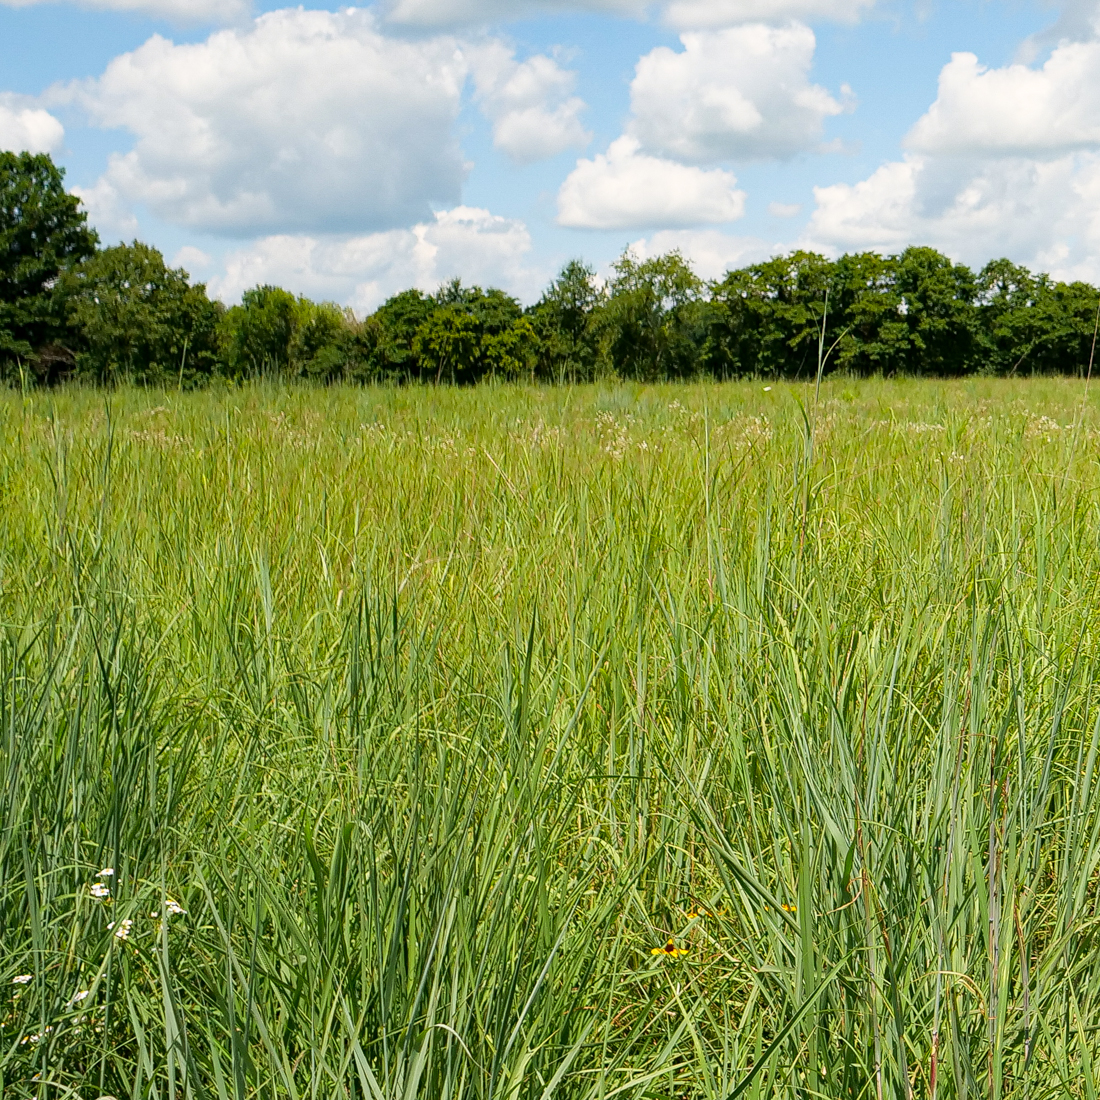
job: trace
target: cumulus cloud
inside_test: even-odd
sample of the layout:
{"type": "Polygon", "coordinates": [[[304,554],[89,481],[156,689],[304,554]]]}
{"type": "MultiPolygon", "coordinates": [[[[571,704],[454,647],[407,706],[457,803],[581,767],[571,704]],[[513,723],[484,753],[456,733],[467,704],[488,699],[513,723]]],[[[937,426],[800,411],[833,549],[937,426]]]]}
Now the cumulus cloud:
{"type": "Polygon", "coordinates": [[[176,268],[183,268],[193,277],[200,277],[209,270],[213,262],[213,258],[206,252],[194,246],[188,245],[182,247],[171,260],[171,265],[176,268]]]}
{"type": "Polygon", "coordinates": [[[477,98],[493,125],[494,144],[517,163],[526,164],[554,156],[570,147],[586,145],[592,136],[584,129],[580,116],[586,105],[583,100],[572,94],[577,75],[563,68],[552,58],[540,55],[518,63],[513,52],[501,43],[493,42],[469,52],[477,98]]]}
{"type": "Polygon", "coordinates": [[[1095,37],[1100,17],[1097,0],[1054,0],[1053,6],[1059,7],[1058,17],[1052,24],[1026,39],[1018,52],[1022,60],[1031,61],[1040,53],[1061,43],[1086,41],[1095,37]]]}
{"type": "MultiPolygon", "coordinates": [[[[251,0],[77,0],[78,6],[95,10],[129,12],[161,18],[177,23],[228,23],[247,16],[252,9],[251,0]]],[[[0,0],[4,6],[20,8],[48,2],[52,0],[0,0]]]]}
{"type": "Polygon", "coordinates": [[[670,0],[665,9],[665,19],[675,26],[685,28],[719,27],[754,21],[778,22],[790,19],[825,20],[849,23],[855,22],[874,5],[875,0],[670,0]]]}
{"type": "Polygon", "coordinates": [[[370,12],[347,9],[338,13],[292,9],[264,14],[247,28],[220,31],[197,45],[176,45],[157,35],[136,50],[114,59],[100,78],[53,90],[55,100],[79,102],[98,125],[124,128],[136,137],[132,151],[114,155],[96,190],[105,205],[142,204],[164,221],[205,231],[230,233],[370,231],[411,224],[430,215],[431,205],[458,202],[466,167],[453,132],[468,66],[453,38],[406,40],[384,37],[370,12]]]}
{"type": "Polygon", "coordinates": [[[659,10],[666,22],[680,29],[714,28],[754,21],[781,22],[790,19],[818,19],[853,23],[875,4],[875,0],[389,0],[387,12],[389,20],[410,25],[430,26],[501,22],[545,13],[586,11],[610,13],[640,18],[659,10]]]}
{"type": "Polygon", "coordinates": [[[1057,152],[1100,144],[1100,42],[1068,43],[1056,48],[1040,70],[1018,64],[996,69],[984,68],[973,53],[955,53],[940,74],[937,100],[907,136],[907,147],[923,153],[964,153],[971,156],[976,152],[1036,153],[1057,152]]]}
{"type": "Polygon", "coordinates": [[[814,32],[805,25],[793,23],[780,27],[752,24],[715,32],[682,34],[683,51],[659,47],[639,60],[631,89],[632,117],[627,130],[647,151],[696,164],[730,159],[785,158],[820,142],[824,121],[845,108],[822,87],[808,82],[816,45],[814,32]]]}
{"type": "Polygon", "coordinates": [[[130,205],[106,179],[102,178],[90,187],[75,186],[71,190],[82,202],[87,212],[89,220],[105,242],[120,241],[135,237],[139,231],[138,219],[130,205]]]}
{"type": "Polygon", "coordinates": [[[729,270],[765,259],[774,254],[775,248],[758,238],[734,236],[715,229],[698,230],[665,230],[634,242],[629,249],[642,260],[676,251],[680,252],[700,277],[706,280],[720,279],[729,270]]]}
{"type": "Polygon", "coordinates": [[[352,306],[360,316],[371,311],[389,296],[413,285],[429,292],[455,276],[466,282],[500,286],[528,300],[536,296],[544,278],[525,265],[532,241],[524,223],[493,215],[484,209],[456,207],[412,228],[365,235],[277,235],[263,238],[229,255],[223,275],[210,280],[210,291],[228,302],[238,299],[244,290],[261,283],[274,283],[318,299],[332,300],[352,306]]]}
{"type": "Polygon", "coordinates": [[[42,108],[31,105],[22,97],[0,93],[0,150],[15,152],[54,153],[60,149],[64,138],[64,128],[59,120],[42,108]]]}
{"type": "Polygon", "coordinates": [[[1019,64],[989,70],[971,54],[956,54],[941,73],[937,99],[907,136],[908,153],[902,160],[884,164],[862,182],[815,188],[816,207],[806,231],[807,242],[835,250],[863,248],[890,250],[925,242],[973,265],[1003,254],[1060,278],[1100,278],[1100,127],[1094,117],[1100,106],[1100,42],[1065,42],[1038,69],[1019,64]]]}
{"type": "Polygon", "coordinates": [[[583,11],[602,12],[631,16],[643,16],[652,5],[652,0],[388,0],[386,6],[387,18],[392,22],[416,26],[447,26],[476,23],[502,22],[546,13],[583,11]]]}
{"type": "Polygon", "coordinates": [[[930,244],[963,261],[978,265],[1003,254],[1061,278],[1097,278],[1100,274],[1100,156],[1095,152],[1069,154],[1049,160],[1021,157],[948,161],[911,154],[902,161],[884,164],[868,178],[854,185],[843,184],[815,189],[816,207],[807,230],[808,244],[833,250],[873,249],[893,252],[911,243],[930,244]]]}
{"type": "Polygon", "coordinates": [[[562,226],[598,229],[645,227],[688,227],[702,224],[729,222],[743,216],[745,193],[736,189],[735,175],[720,169],[702,169],[643,154],[636,139],[626,135],[613,142],[607,153],[579,162],[560,189],[558,197],[558,221],[562,226]]]}

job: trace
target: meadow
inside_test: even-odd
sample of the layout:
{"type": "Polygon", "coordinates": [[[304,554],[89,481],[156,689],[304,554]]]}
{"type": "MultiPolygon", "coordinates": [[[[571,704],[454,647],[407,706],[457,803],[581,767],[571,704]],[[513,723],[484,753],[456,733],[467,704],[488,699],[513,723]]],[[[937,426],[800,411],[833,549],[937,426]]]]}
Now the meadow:
{"type": "Polygon", "coordinates": [[[731,1100],[767,1097],[1096,1097],[1100,1081],[1100,760],[1100,395],[1077,380],[836,381],[820,388],[786,383],[368,388],[218,385],[205,392],[66,390],[0,394],[0,1094],[7,1098],[387,1100],[731,1100]]]}

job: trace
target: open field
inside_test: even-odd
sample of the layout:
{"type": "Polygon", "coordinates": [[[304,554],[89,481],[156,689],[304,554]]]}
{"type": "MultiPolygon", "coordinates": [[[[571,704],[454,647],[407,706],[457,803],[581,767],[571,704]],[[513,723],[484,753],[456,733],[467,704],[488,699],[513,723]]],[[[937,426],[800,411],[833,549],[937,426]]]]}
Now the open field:
{"type": "Polygon", "coordinates": [[[220,389],[201,394],[81,391],[0,396],[0,1095],[14,1097],[576,1100],[759,1097],[1095,1097],[1100,1086],[1100,682],[1100,391],[1086,398],[1081,381],[827,382],[816,404],[812,387],[755,384],[561,389],[220,389]]]}

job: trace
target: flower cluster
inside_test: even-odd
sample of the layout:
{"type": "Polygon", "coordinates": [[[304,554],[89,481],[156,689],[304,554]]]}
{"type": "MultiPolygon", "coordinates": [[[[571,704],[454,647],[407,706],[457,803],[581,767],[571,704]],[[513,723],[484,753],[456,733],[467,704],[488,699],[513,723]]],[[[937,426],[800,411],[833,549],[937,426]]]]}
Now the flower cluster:
{"type": "Polygon", "coordinates": [[[124,941],[129,938],[134,921],[131,919],[124,919],[119,922],[111,922],[107,924],[108,930],[113,930],[115,938],[124,941]]]}
{"type": "Polygon", "coordinates": [[[36,1044],[40,1042],[50,1034],[53,1030],[53,1025],[47,1025],[43,1032],[29,1035],[24,1037],[20,1040],[20,1045],[24,1045],[28,1043],[36,1044]]]}

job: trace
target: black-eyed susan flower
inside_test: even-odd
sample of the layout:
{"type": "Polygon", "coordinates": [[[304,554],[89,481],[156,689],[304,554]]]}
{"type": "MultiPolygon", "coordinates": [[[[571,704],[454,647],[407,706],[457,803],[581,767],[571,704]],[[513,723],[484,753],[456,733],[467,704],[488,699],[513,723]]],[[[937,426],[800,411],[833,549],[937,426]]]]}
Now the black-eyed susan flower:
{"type": "Polygon", "coordinates": [[[685,947],[681,948],[676,945],[674,941],[669,939],[664,946],[655,948],[651,950],[651,954],[655,956],[664,956],[675,957],[687,954],[689,949],[685,947]]]}

